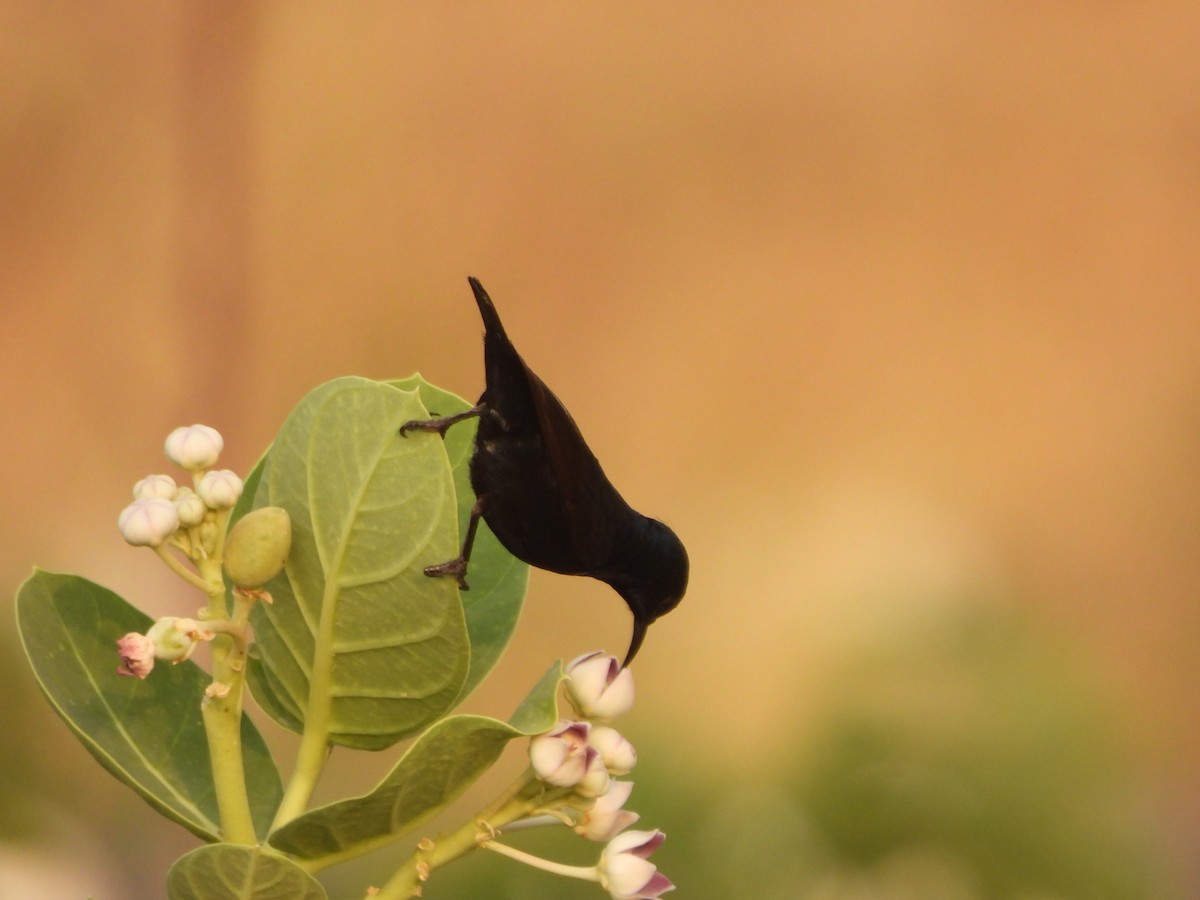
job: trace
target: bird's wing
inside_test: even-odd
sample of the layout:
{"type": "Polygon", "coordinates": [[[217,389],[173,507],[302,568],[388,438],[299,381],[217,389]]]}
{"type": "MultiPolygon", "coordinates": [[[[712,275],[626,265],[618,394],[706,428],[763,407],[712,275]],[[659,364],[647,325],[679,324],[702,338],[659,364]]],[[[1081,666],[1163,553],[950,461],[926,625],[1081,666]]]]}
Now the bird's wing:
{"type": "Polygon", "coordinates": [[[616,537],[623,522],[622,517],[630,515],[630,509],[606,475],[565,406],[541,379],[526,365],[526,372],[547,460],[562,506],[563,517],[579,560],[590,570],[600,569],[612,559],[616,537]]]}

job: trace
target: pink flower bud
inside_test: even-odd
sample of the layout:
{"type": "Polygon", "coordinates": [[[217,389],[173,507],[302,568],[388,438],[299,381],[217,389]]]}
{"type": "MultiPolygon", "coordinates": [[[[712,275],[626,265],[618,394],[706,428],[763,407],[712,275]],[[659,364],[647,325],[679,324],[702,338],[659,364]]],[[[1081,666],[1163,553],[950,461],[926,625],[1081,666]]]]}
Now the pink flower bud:
{"type": "Polygon", "coordinates": [[[230,470],[213,470],[205,473],[196,487],[196,491],[210,509],[219,510],[233,507],[241,495],[244,486],[240,477],[230,470]]]}
{"type": "Polygon", "coordinates": [[[634,701],[634,689],[632,673],[628,668],[622,669],[618,658],[597,651],[577,658],[567,665],[566,691],[569,700],[580,716],[591,719],[612,719],[630,711],[634,701]]]}
{"type": "Polygon", "coordinates": [[[209,468],[216,462],[223,447],[223,439],[217,431],[209,426],[197,424],[190,426],[177,428],[168,436],[164,444],[165,455],[173,462],[190,471],[197,471],[209,468]]]}
{"type": "Polygon", "coordinates": [[[215,632],[203,630],[199,622],[189,618],[165,617],[156,621],[144,636],[136,633],[129,633],[117,641],[122,664],[117,670],[119,674],[137,677],[143,679],[153,670],[155,658],[176,663],[187,659],[191,656],[198,642],[212,639],[215,632]]]}
{"type": "Polygon", "coordinates": [[[145,499],[157,497],[170,500],[175,497],[177,489],[175,480],[167,475],[158,474],[148,476],[135,483],[133,490],[134,499],[145,499]]]}
{"type": "Polygon", "coordinates": [[[594,726],[588,741],[599,753],[608,772],[613,775],[624,775],[629,773],[637,763],[637,753],[631,742],[610,726],[594,726]]]}
{"type": "Polygon", "coordinates": [[[532,767],[539,780],[558,787],[571,787],[579,784],[587,773],[589,762],[593,758],[598,759],[598,754],[588,743],[589,724],[582,722],[561,721],[548,732],[531,739],[529,753],[532,767]]]}
{"type": "Polygon", "coordinates": [[[584,811],[574,828],[577,833],[589,840],[608,842],[619,833],[638,821],[639,815],[623,808],[631,793],[633,786],[633,782],[612,781],[607,792],[596,800],[591,807],[584,811]]]}
{"type": "Polygon", "coordinates": [[[159,497],[137,499],[120,513],[117,526],[126,542],[134,546],[158,546],[174,534],[179,524],[178,516],[172,501],[159,497]]]}
{"type": "Polygon", "coordinates": [[[154,643],[146,636],[136,633],[129,633],[116,641],[119,655],[121,659],[121,664],[117,670],[118,674],[145,679],[152,670],[154,663],[154,643]]]}
{"type": "Polygon", "coordinates": [[[646,858],[663,843],[665,836],[660,830],[650,831],[628,831],[618,835],[610,841],[601,856],[597,869],[601,886],[608,890],[613,900],[655,900],[665,893],[674,889],[674,885],[646,858]]]}

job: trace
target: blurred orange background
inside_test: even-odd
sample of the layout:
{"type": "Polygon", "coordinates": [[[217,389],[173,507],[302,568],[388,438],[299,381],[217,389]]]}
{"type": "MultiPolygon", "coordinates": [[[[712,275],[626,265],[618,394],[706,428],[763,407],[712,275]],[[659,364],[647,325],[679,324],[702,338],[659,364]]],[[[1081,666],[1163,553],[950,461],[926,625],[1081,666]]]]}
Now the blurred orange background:
{"type": "MultiPolygon", "coordinates": [[[[567,403],[613,480],[637,509],[669,521],[688,545],[694,570],[687,600],[653,629],[638,661],[639,707],[626,728],[647,762],[640,786],[683,769],[709,800],[686,819],[669,793],[642,820],[673,835],[658,858],[685,896],[1193,897],[1200,895],[1200,732],[1197,646],[1200,630],[1200,7],[1193,3],[653,4],[47,4],[17,0],[0,8],[0,271],[4,272],[2,596],[10,598],[33,565],[86,575],[160,616],[198,602],[148,554],[124,546],[114,525],[136,479],[167,468],[160,442],[175,425],[207,422],[226,436],[226,466],[248,471],[292,406],[316,384],[344,373],[389,378],[415,371],[471,399],[482,389],[480,326],[465,276],[483,279],[524,357],[567,403]],[[948,733],[962,760],[1007,760],[1018,812],[1063,789],[1041,828],[1088,811],[1076,852],[1088,873],[1128,834],[1144,842],[1117,892],[1084,894],[1085,878],[1007,884],[978,861],[988,854],[898,829],[866,848],[853,820],[838,832],[819,800],[847,760],[826,737],[864,709],[908,734],[948,733]],[[746,836],[779,820],[772,836],[822,831],[824,850],[808,869],[746,836]],[[1058,765],[1063,717],[1083,711],[1077,760],[1058,765]],[[739,881],[719,885],[695,857],[726,851],[739,881]],[[1074,794],[1062,785],[1099,758],[1097,774],[1074,794]]],[[[102,773],[41,700],[15,640],[7,641],[6,733],[0,740],[0,896],[159,897],[165,866],[195,843],[102,773]]],[[[469,703],[471,710],[504,716],[553,658],[626,646],[629,619],[605,586],[535,571],[522,625],[495,677],[469,703]]],[[[360,767],[333,777],[343,794],[367,789],[360,767]]],[[[981,846],[1020,848],[986,830],[981,846]]],[[[1045,850],[1032,825],[1014,830],[1045,850]]]]}

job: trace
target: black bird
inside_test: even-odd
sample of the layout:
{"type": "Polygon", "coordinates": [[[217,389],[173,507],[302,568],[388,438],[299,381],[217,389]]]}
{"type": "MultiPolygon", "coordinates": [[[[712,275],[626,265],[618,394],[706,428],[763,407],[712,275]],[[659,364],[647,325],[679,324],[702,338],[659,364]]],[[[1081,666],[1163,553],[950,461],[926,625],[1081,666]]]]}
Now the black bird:
{"type": "Polygon", "coordinates": [[[633,510],[610,482],[564,405],[526,364],[508,338],[493,303],[478,279],[468,278],[483,319],[486,387],[474,408],[456,415],[404,423],[399,432],[417,429],[443,434],[453,423],[472,417],[480,418],[469,470],[476,497],[461,554],[453,560],[424,568],[425,575],[455,575],[462,589],[479,518],[483,518],[504,547],[516,557],[535,567],[563,574],[592,576],[612,586],[628,605],[634,617],[633,635],[623,666],[629,665],[640,648],[650,624],[674,608],[684,596],[690,567],[683,543],[668,526],[633,510]]]}

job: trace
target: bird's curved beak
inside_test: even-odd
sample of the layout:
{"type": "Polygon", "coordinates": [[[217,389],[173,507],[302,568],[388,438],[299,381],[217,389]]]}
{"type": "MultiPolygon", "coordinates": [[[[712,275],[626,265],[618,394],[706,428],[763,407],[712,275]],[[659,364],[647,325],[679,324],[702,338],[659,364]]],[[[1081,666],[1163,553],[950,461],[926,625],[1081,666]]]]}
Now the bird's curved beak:
{"type": "Polygon", "coordinates": [[[622,666],[622,669],[628,667],[643,643],[650,624],[652,620],[646,620],[635,616],[633,632],[630,645],[622,666]]]}

